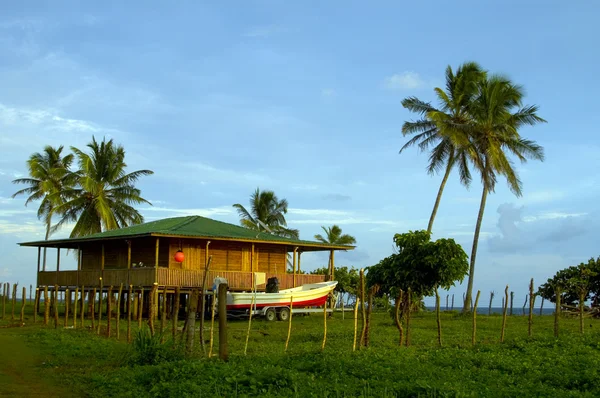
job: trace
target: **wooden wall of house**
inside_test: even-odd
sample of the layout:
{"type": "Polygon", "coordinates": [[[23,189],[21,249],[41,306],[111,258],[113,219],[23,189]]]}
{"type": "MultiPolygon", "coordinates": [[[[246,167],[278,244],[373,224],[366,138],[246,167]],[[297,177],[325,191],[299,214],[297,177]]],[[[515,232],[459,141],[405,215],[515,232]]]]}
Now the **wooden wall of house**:
{"type": "MultiPolygon", "coordinates": [[[[159,267],[167,267],[176,269],[203,270],[205,265],[206,257],[206,240],[159,238],[159,267]],[[174,260],[175,253],[180,249],[184,252],[185,259],[183,263],[179,263],[174,260]]],[[[212,240],[207,253],[212,256],[211,271],[236,271],[251,272],[252,244],[245,242],[233,242],[212,240]]],[[[82,246],[82,269],[101,269],[102,244],[104,245],[105,269],[127,268],[127,241],[119,239],[102,242],[91,242],[82,246]]],[[[270,273],[285,273],[287,263],[285,246],[280,245],[255,243],[254,256],[254,271],[270,273]]],[[[153,267],[155,262],[156,238],[152,237],[131,239],[131,262],[137,264],[141,262],[147,267],[153,267]]]]}
{"type": "MultiPolygon", "coordinates": [[[[118,239],[120,240],[110,240],[103,242],[93,242],[85,244],[82,248],[82,270],[91,269],[101,269],[102,247],[104,244],[105,269],[127,268],[127,260],[128,250],[127,241],[118,239]]],[[[137,264],[141,262],[146,266],[154,267],[155,263],[156,238],[140,238],[131,240],[131,262],[137,264]]],[[[169,266],[169,240],[165,238],[159,240],[159,267],[165,267],[169,266]]]]}
{"type": "MultiPolygon", "coordinates": [[[[211,271],[239,271],[248,272],[252,271],[251,262],[252,244],[245,242],[213,241],[209,244],[208,255],[212,256],[211,271]]],[[[203,270],[206,262],[206,240],[187,240],[171,239],[169,251],[169,267],[177,269],[203,270]],[[179,263],[174,260],[175,253],[181,249],[184,253],[185,259],[183,263],[179,263]]],[[[285,272],[286,260],[286,249],[280,245],[257,244],[255,246],[254,257],[255,271],[271,273],[285,272]]]]}

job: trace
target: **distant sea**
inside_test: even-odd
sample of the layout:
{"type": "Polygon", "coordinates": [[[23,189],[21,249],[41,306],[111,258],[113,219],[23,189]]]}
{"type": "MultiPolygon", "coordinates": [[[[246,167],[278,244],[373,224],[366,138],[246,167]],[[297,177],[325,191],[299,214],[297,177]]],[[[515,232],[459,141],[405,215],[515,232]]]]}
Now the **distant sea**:
{"type": "MultiPolygon", "coordinates": [[[[551,307],[544,307],[542,311],[542,315],[553,315],[554,311],[554,306],[551,302],[551,307]]],[[[489,311],[489,307],[477,307],[477,313],[483,315],[488,315],[489,311]]],[[[491,310],[492,314],[503,314],[503,307],[492,307],[491,310]]],[[[513,315],[523,315],[522,307],[513,307],[513,315]]],[[[540,315],[540,311],[539,306],[538,308],[534,308],[533,313],[536,317],[540,315]]],[[[426,306],[427,310],[431,311],[435,311],[435,306],[426,306]]],[[[454,310],[460,311],[463,307],[454,305],[454,310]]],[[[446,306],[441,304],[440,309],[442,311],[446,311],[446,306]]],[[[525,312],[526,316],[529,312],[529,307],[525,307],[525,312]]],[[[510,315],[510,307],[507,310],[507,315],[510,315]]],[[[447,308],[450,310],[450,307],[447,308]]]]}

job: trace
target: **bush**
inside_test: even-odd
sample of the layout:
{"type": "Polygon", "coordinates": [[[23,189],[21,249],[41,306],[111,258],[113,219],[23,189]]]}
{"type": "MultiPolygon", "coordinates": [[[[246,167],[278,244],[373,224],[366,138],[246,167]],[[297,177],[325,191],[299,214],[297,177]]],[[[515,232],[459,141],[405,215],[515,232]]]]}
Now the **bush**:
{"type": "Polygon", "coordinates": [[[137,365],[153,365],[161,363],[183,359],[184,355],[183,345],[177,343],[171,339],[161,342],[164,336],[164,331],[160,333],[155,333],[153,337],[148,327],[140,329],[136,334],[131,345],[131,350],[129,358],[129,363],[137,365]]]}

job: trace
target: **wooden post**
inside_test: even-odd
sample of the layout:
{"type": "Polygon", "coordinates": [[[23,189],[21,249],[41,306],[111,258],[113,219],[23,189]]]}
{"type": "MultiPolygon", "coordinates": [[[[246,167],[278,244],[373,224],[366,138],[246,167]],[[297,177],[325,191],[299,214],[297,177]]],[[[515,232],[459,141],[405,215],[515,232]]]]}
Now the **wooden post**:
{"type": "Polygon", "coordinates": [[[22,290],[22,300],[20,316],[20,321],[21,327],[24,326],[24,313],[26,301],[26,287],[23,287],[22,290]]]}
{"type": "Polygon", "coordinates": [[[368,290],[368,305],[366,323],[365,333],[364,340],[364,347],[368,347],[370,343],[370,335],[371,317],[373,305],[373,296],[375,292],[374,291],[373,286],[372,288],[368,290]]]}
{"type": "MultiPolygon", "coordinates": [[[[206,286],[208,275],[210,265],[212,260],[212,256],[208,256],[205,263],[205,267],[203,277],[201,296],[201,305],[200,328],[199,334],[200,340],[200,344],[203,350],[203,353],[206,353],[204,334],[204,316],[206,308],[206,286]]],[[[176,299],[177,307],[179,304],[179,295],[176,299]]],[[[206,251],[208,251],[208,246],[210,242],[208,240],[206,247],[206,251]]]]}
{"type": "Polygon", "coordinates": [[[228,361],[228,344],[227,339],[228,335],[227,330],[227,291],[228,287],[227,284],[221,283],[218,287],[219,320],[219,355],[220,359],[224,361],[228,361]]]}
{"type": "MultiPolygon", "coordinates": [[[[475,302],[473,309],[473,322],[472,341],[472,345],[476,345],[476,326],[477,308],[480,295],[480,291],[478,290],[476,297],[475,302]]],[[[491,296],[493,299],[493,292],[491,296]]],[[[491,304],[491,299],[490,302],[491,304]]]]}
{"type": "Polygon", "coordinates": [[[130,285],[129,286],[127,297],[127,314],[128,312],[127,318],[128,316],[127,323],[127,342],[131,344],[131,331],[132,309],[132,301],[133,287],[134,286],[130,285]]]}
{"type": "Polygon", "coordinates": [[[149,310],[148,319],[151,335],[154,336],[155,332],[154,323],[155,297],[155,289],[157,289],[157,284],[156,281],[153,285],[149,294],[149,304],[148,308],[149,310]]]}
{"type": "MultiPolygon", "coordinates": [[[[514,292],[511,291],[510,294],[510,316],[514,315],[513,314],[513,306],[514,296],[514,292]]],[[[506,299],[508,302],[508,297],[506,299]]]]}
{"type": "Polygon", "coordinates": [[[159,255],[159,238],[156,238],[155,251],[155,278],[154,282],[157,283],[158,283],[158,275],[159,255]]]}
{"type": "MultiPolygon", "coordinates": [[[[178,319],[179,314],[180,296],[180,286],[176,286],[175,293],[173,308],[172,319],[172,333],[173,341],[175,341],[177,329],[178,319]]],[[[202,338],[202,332],[201,335],[201,340],[202,338]]],[[[201,322],[202,326],[203,322],[201,322]]]]}
{"type": "Polygon", "coordinates": [[[410,325],[411,313],[412,299],[412,295],[411,288],[408,288],[407,293],[407,310],[406,315],[407,313],[406,320],[406,336],[405,345],[407,348],[410,344],[410,325]]]}
{"type": "Polygon", "coordinates": [[[65,292],[65,308],[64,321],[64,325],[62,325],[66,328],[68,326],[68,322],[70,306],[70,290],[67,288],[65,292]]]}
{"type": "Polygon", "coordinates": [[[77,281],[76,285],[78,288],[80,281],[79,282],[80,276],[80,275],[82,256],[82,252],[79,246],[78,245],[77,252],[77,281]]]}
{"type": "MultiPolygon", "coordinates": [[[[60,269],[60,248],[57,248],[57,268],[55,284],[58,284],[58,276],[60,269]]],[[[57,302],[58,300],[58,295],[56,298],[57,302]]]]}
{"type": "MultiPolygon", "coordinates": [[[[105,251],[104,244],[102,244],[101,247],[101,278],[102,280],[104,276],[105,258],[105,251]]],[[[101,288],[101,292],[102,294],[102,290],[101,288]]]]}
{"type": "Polygon", "coordinates": [[[36,323],[37,319],[37,314],[39,307],[39,288],[36,287],[35,294],[34,303],[33,322],[36,323]]]}
{"type": "Polygon", "coordinates": [[[530,293],[529,299],[530,305],[529,309],[528,330],[528,335],[531,336],[532,334],[533,314],[534,304],[535,300],[535,296],[533,291],[534,287],[534,280],[532,277],[530,284],[529,294],[530,293]]]}
{"type": "MultiPolygon", "coordinates": [[[[98,315],[98,319],[97,334],[100,334],[101,326],[102,305],[103,303],[103,277],[99,278],[100,282],[99,301],[98,315]]],[[[102,246],[102,268],[103,270],[104,260],[104,246],[102,246]]]]}
{"type": "Polygon", "coordinates": [[[30,305],[31,303],[33,298],[32,295],[32,286],[30,283],[29,291],[30,289],[29,300],[30,305]]]}
{"type": "MultiPolygon", "coordinates": [[[[254,309],[255,301],[255,295],[253,294],[252,296],[250,309],[249,314],[248,326],[247,331],[245,344],[244,353],[245,357],[247,354],[247,350],[250,333],[251,329],[252,319],[254,309]]],[[[287,346],[286,344],[286,348],[287,350],[287,346]]]]}
{"type": "Polygon", "coordinates": [[[143,286],[140,290],[138,306],[138,328],[141,329],[142,327],[143,309],[144,291],[143,286]]]}
{"type": "Polygon", "coordinates": [[[58,285],[55,285],[54,296],[54,320],[55,328],[59,327],[58,326],[59,317],[58,308],[58,295],[59,297],[58,285]]]}
{"type": "Polygon", "coordinates": [[[12,303],[11,320],[15,321],[15,310],[17,294],[17,290],[18,284],[14,283],[16,284],[13,284],[12,298],[12,303]]]}
{"type": "Polygon", "coordinates": [[[558,338],[559,334],[559,321],[561,310],[561,292],[562,294],[560,287],[556,287],[555,290],[556,300],[556,304],[554,318],[554,337],[558,338]]]}
{"type": "Polygon", "coordinates": [[[324,328],[324,332],[321,350],[324,351],[324,350],[326,344],[327,330],[327,303],[325,302],[323,306],[323,314],[324,328]]]}
{"type": "Polygon", "coordinates": [[[541,305],[539,315],[542,316],[543,314],[543,310],[544,300],[545,300],[543,296],[542,298],[541,305]]]}
{"type": "Polygon", "coordinates": [[[527,304],[528,300],[528,296],[526,295],[524,304],[522,308],[522,315],[525,316],[525,308],[527,304]]]}
{"type": "MultiPolygon", "coordinates": [[[[505,292],[505,304],[503,310],[503,317],[502,322],[501,337],[500,342],[504,342],[505,329],[506,325],[507,308],[508,302],[508,285],[506,285],[505,292]]],[[[511,295],[511,313],[512,311],[512,293],[511,295]]]]}
{"type": "Polygon", "coordinates": [[[436,287],[436,317],[437,321],[438,337],[438,341],[440,348],[442,345],[442,334],[441,327],[440,306],[440,300],[438,290],[436,287]]]}
{"type": "Polygon", "coordinates": [[[211,308],[212,306],[211,313],[211,319],[210,340],[210,345],[209,349],[208,358],[211,358],[212,356],[213,345],[214,339],[213,340],[214,334],[214,321],[216,302],[216,292],[213,291],[212,303],[211,308]]]}
{"type": "Polygon", "coordinates": [[[445,306],[447,312],[449,309],[449,295],[447,295],[446,298],[446,304],[445,306]]]}
{"type": "Polygon", "coordinates": [[[334,251],[332,248],[330,252],[331,260],[330,278],[329,280],[334,280],[335,278],[335,273],[334,256],[334,251]]]}
{"type": "Polygon", "coordinates": [[[453,310],[454,302],[454,293],[452,296],[451,307],[451,311],[453,310]]]}
{"type": "Polygon", "coordinates": [[[294,247],[293,252],[293,287],[296,287],[296,274],[297,256],[297,247],[294,247]]]}
{"type": "Polygon", "coordinates": [[[290,308],[289,317],[288,322],[289,320],[288,327],[288,333],[285,346],[285,352],[287,352],[291,335],[292,324],[293,304],[293,295],[290,295],[290,308]]]}
{"type": "Polygon", "coordinates": [[[354,309],[354,328],[353,347],[353,351],[357,350],[356,349],[357,330],[358,328],[358,311],[360,299],[359,300],[358,294],[356,297],[354,309]]]}
{"type": "Polygon", "coordinates": [[[41,251],[41,247],[38,247],[37,265],[36,283],[36,286],[39,286],[39,277],[40,267],[41,251]]]}
{"type": "Polygon", "coordinates": [[[4,283],[3,286],[2,306],[2,319],[5,319],[6,302],[6,298],[8,290],[8,283],[4,283]]]}
{"type": "Polygon", "coordinates": [[[97,289],[95,288],[93,288],[91,299],[91,304],[90,308],[91,312],[90,316],[91,318],[91,327],[93,331],[95,328],[95,306],[97,289]]]}
{"type": "Polygon", "coordinates": [[[492,304],[494,296],[495,296],[495,292],[493,291],[491,291],[490,294],[490,299],[488,311],[488,315],[491,315],[492,313],[492,304]]]}
{"type": "Polygon", "coordinates": [[[44,326],[47,326],[49,321],[49,311],[50,305],[48,293],[48,287],[44,285],[44,326]]]}
{"type": "Polygon", "coordinates": [[[86,286],[82,285],[81,290],[81,300],[80,319],[80,323],[82,328],[84,328],[84,324],[85,304],[85,287],[86,286]]]}
{"type": "Polygon", "coordinates": [[[164,342],[165,337],[165,333],[167,316],[167,289],[165,285],[162,296],[162,300],[161,331],[161,342],[164,342]]]}
{"type": "MultiPolygon", "coordinates": [[[[131,270],[131,240],[127,240],[128,249],[127,258],[127,284],[131,286],[131,280],[130,276],[131,270]]],[[[130,301],[130,297],[128,295],[128,301],[130,301]]]]}
{"type": "Polygon", "coordinates": [[[360,301],[362,320],[362,326],[360,338],[359,342],[359,346],[362,347],[365,338],[365,334],[367,327],[366,323],[367,319],[366,318],[365,297],[365,283],[364,270],[365,269],[361,268],[359,274],[359,279],[360,301]]]}
{"type": "Polygon", "coordinates": [[[402,303],[403,299],[403,291],[404,290],[400,289],[398,295],[397,299],[396,297],[395,308],[394,319],[397,327],[399,331],[399,343],[400,347],[402,346],[403,342],[403,335],[404,333],[400,317],[400,307],[402,303]]]}
{"type": "Polygon", "coordinates": [[[123,283],[121,283],[119,287],[116,305],[117,309],[116,320],[116,337],[118,341],[120,338],[120,324],[121,310],[120,312],[123,292],[123,283]]]}
{"type": "Polygon", "coordinates": [[[79,288],[77,285],[74,296],[73,315],[73,327],[76,328],[77,328],[77,310],[79,299],[79,288]]]}
{"type": "Polygon", "coordinates": [[[109,339],[111,335],[112,307],[112,303],[113,295],[112,293],[113,287],[111,284],[108,289],[107,296],[107,336],[109,339]]]}
{"type": "MultiPolygon", "coordinates": [[[[195,323],[197,311],[198,297],[198,289],[192,289],[189,299],[187,315],[186,326],[186,351],[188,354],[192,352],[193,348],[195,328],[195,323]]],[[[221,314],[219,314],[219,318],[221,318],[221,314]]]]}

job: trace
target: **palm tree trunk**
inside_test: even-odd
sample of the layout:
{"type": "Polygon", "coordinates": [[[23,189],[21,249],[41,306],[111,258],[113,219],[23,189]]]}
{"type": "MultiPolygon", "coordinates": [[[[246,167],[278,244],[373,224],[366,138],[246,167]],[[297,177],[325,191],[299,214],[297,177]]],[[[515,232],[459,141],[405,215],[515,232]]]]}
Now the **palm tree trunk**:
{"type": "Polygon", "coordinates": [[[453,164],[453,162],[449,160],[444,177],[443,178],[440,186],[438,192],[436,199],[431,216],[429,222],[427,232],[431,233],[434,220],[435,219],[445,186],[449,177],[453,164]]]}
{"type": "Polygon", "coordinates": [[[485,208],[488,191],[487,184],[484,183],[480,206],[475,230],[470,261],[469,276],[467,290],[466,294],[463,308],[463,312],[469,312],[471,308],[472,293],[473,289],[474,272],[479,236],[485,208]]]}
{"type": "MultiPolygon", "coordinates": [[[[49,239],[51,226],[51,218],[49,217],[46,222],[46,229],[45,240],[47,241],[49,239]]],[[[44,247],[43,252],[43,266],[42,270],[45,271],[46,271],[46,251],[47,249],[48,248],[44,247]]]]}

